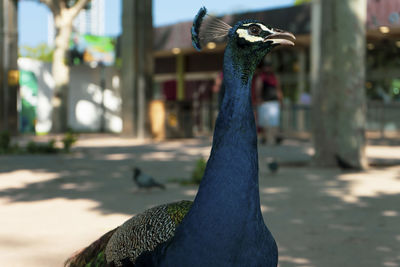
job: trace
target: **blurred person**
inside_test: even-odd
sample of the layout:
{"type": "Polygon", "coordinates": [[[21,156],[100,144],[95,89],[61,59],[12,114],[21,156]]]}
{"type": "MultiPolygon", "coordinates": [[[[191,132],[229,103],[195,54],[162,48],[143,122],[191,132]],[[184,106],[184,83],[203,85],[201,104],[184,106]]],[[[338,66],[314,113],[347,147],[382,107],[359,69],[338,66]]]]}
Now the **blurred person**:
{"type": "Polygon", "coordinates": [[[379,85],[377,87],[377,93],[381,100],[386,104],[386,103],[390,103],[391,101],[391,96],[387,93],[385,91],[383,87],[379,85]]]}
{"type": "Polygon", "coordinates": [[[308,92],[305,92],[301,93],[299,100],[299,103],[303,105],[311,105],[311,96],[308,92]]]}
{"type": "Polygon", "coordinates": [[[222,103],[223,97],[225,90],[225,86],[223,80],[223,73],[221,70],[221,73],[220,71],[214,81],[214,83],[212,89],[213,93],[217,93],[218,95],[218,109],[220,109],[222,103]]]}
{"type": "Polygon", "coordinates": [[[162,83],[162,90],[164,98],[167,101],[175,101],[177,98],[177,81],[175,80],[169,80],[162,83]]]}
{"type": "Polygon", "coordinates": [[[257,72],[255,74],[253,81],[253,104],[257,106],[257,111],[256,116],[262,144],[275,142],[280,143],[282,139],[280,132],[280,109],[282,104],[283,96],[279,81],[273,71],[271,63],[268,61],[263,61],[260,65],[257,72]]]}

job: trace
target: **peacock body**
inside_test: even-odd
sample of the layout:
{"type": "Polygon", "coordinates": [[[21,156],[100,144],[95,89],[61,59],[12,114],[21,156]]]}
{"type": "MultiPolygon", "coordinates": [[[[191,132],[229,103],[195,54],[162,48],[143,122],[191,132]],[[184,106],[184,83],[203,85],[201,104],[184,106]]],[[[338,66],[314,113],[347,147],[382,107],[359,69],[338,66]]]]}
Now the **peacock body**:
{"type": "MultiPolygon", "coordinates": [[[[270,28],[256,20],[239,21],[233,28],[223,22],[214,20],[210,35],[227,38],[227,45],[225,50],[223,71],[226,88],[220,111],[216,123],[211,151],[204,175],[193,203],[169,204],[154,208],[129,220],[111,234],[103,251],[99,251],[111,266],[269,266],[277,266],[278,252],[274,238],[265,224],[260,207],[258,176],[258,160],[256,127],[251,102],[251,80],[256,67],[266,54],[275,46],[281,44],[293,45],[294,36],[289,33],[270,28]],[[175,218],[169,210],[174,210],[180,215],[175,218]]],[[[201,27],[207,10],[203,7],[196,16],[192,29],[192,39],[195,48],[202,49],[201,27]]],[[[202,34],[207,35],[207,30],[202,34]]]]}
{"type": "Polygon", "coordinates": [[[168,241],[174,234],[175,230],[189,210],[193,202],[184,200],[178,202],[170,203],[154,207],[142,213],[132,217],[120,226],[102,236],[101,238],[67,261],[66,265],[72,267],[79,267],[83,266],[88,267],[113,266],[129,266],[135,262],[138,256],[147,251],[151,251],[155,249],[157,245],[168,241]]]}
{"type": "Polygon", "coordinates": [[[192,201],[179,201],[181,202],[172,203],[158,206],[150,209],[130,219],[120,226],[118,230],[111,237],[105,249],[105,254],[107,262],[113,262],[118,266],[122,266],[122,261],[129,259],[130,262],[135,262],[136,258],[144,252],[154,250],[158,244],[165,242],[173,236],[176,228],[180,223],[192,205],[192,201]]]}

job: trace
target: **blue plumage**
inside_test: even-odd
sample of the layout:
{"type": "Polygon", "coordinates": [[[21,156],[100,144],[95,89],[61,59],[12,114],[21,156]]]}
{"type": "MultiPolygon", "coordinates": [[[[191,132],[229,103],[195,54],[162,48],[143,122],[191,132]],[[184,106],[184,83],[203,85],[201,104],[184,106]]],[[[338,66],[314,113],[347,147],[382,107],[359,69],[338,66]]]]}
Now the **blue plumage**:
{"type": "Polygon", "coordinates": [[[207,12],[207,9],[204,7],[202,7],[198,12],[193,22],[193,26],[191,28],[192,43],[195,48],[199,51],[201,50],[200,37],[200,27],[207,12]]]}
{"type": "MultiPolygon", "coordinates": [[[[225,49],[223,71],[226,90],[219,114],[216,122],[211,153],[200,187],[191,209],[176,230],[174,237],[166,243],[161,245],[153,252],[138,258],[138,266],[261,266],[276,267],[278,260],[278,250],[274,239],[264,222],[260,207],[260,203],[258,179],[258,159],[256,126],[251,101],[251,82],[254,71],[257,65],[270,50],[279,43],[294,44],[281,38],[294,36],[279,30],[279,35],[272,30],[264,31],[267,27],[255,20],[240,21],[233,27],[229,29],[227,45],[225,49]]],[[[193,46],[197,49],[201,48],[198,42],[199,26],[206,11],[202,7],[196,17],[192,29],[193,46]]]]}
{"type": "MultiPolygon", "coordinates": [[[[191,267],[202,266],[259,266],[276,267],[278,262],[278,250],[274,239],[264,222],[260,206],[258,175],[257,133],[251,101],[251,82],[256,66],[273,47],[280,44],[293,45],[294,35],[283,31],[271,29],[257,20],[240,21],[232,27],[223,22],[213,25],[213,30],[218,24],[221,28],[209,33],[207,37],[216,37],[227,36],[227,44],[224,55],[223,75],[225,91],[215,128],[211,153],[198,192],[190,210],[178,208],[170,210],[171,204],[159,207],[164,213],[151,213],[145,218],[149,222],[157,222],[152,224],[140,223],[139,217],[130,219],[136,223],[134,228],[119,227],[110,237],[100,238],[100,242],[95,242],[74,259],[93,260],[93,255],[111,264],[127,266],[187,266],[191,267]],[[118,241],[118,236],[132,244],[138,239],[145,244],[150,243],[154,245],[151,249],[142,250],[144,247],[127,246],[118,241]],[[107,242],[104,255],[99,247],[103,248],[102,242],[107,242]],[[142,240],[141,236],[151,236],[150,240],[142,240]],[[168,238],[157,238],[164,235],[169,233],[168,238]],[[177,219],[175,214],[180,214],[177,219]]],[[[193,45],[197,50],[201,49],[200,40],[200,26],[207,11],[203,6],[196,16],[192,28],[192,37],[193,45]]],[[[77,262],[70,259],[70,263],[77,262]]]]}

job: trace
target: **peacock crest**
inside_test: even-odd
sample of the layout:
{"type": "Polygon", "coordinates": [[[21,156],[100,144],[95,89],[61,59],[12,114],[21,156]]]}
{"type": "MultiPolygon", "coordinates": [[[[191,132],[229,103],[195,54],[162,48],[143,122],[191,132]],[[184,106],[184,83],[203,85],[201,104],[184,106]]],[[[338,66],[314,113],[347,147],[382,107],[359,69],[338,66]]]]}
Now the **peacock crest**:
{"type": "Polygon", "coordinates": [[[207,9],[203,6],[198,12],[194,20],[191,30],[192,39],[192,43],[195,48],[200,51],[204,45],[210,42],[221,42],[225,41],[232,26],[231,26],[222,20],[212,15],[207,14],[207,9]]]}

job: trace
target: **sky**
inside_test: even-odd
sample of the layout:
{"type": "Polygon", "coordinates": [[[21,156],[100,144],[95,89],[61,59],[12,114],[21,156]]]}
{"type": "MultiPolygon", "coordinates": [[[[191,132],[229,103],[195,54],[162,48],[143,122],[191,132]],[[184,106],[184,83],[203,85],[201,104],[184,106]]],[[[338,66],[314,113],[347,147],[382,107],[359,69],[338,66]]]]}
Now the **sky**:
{"type": "MultiPolygon", "coordinates": [[[[153,0],[153,23],[155,27],[171,24],[179,22],[192,20],[200,7],[205,6],[209,12],[218,15],[233,13],[238,13],[253,10],[258,10],[275,8],[289,6],[293,4],[294,0],[253,0],[249,1],[237,0],[219,0],[203,0],[199,1],[181,0],[153,0]]],[[[41,43],[47,43],[47,21],[49,11],[45,5],[33,1],[23,0],[19,2],[19,17],[18,21],[19,33],[19,45],[26,45],[34,47],[41,43]]],[[[122,0],[105,0],[106,7],[105,22],[105,32],[107,36],[118,36],[121,32],[121,10],[122,0]]]]}

